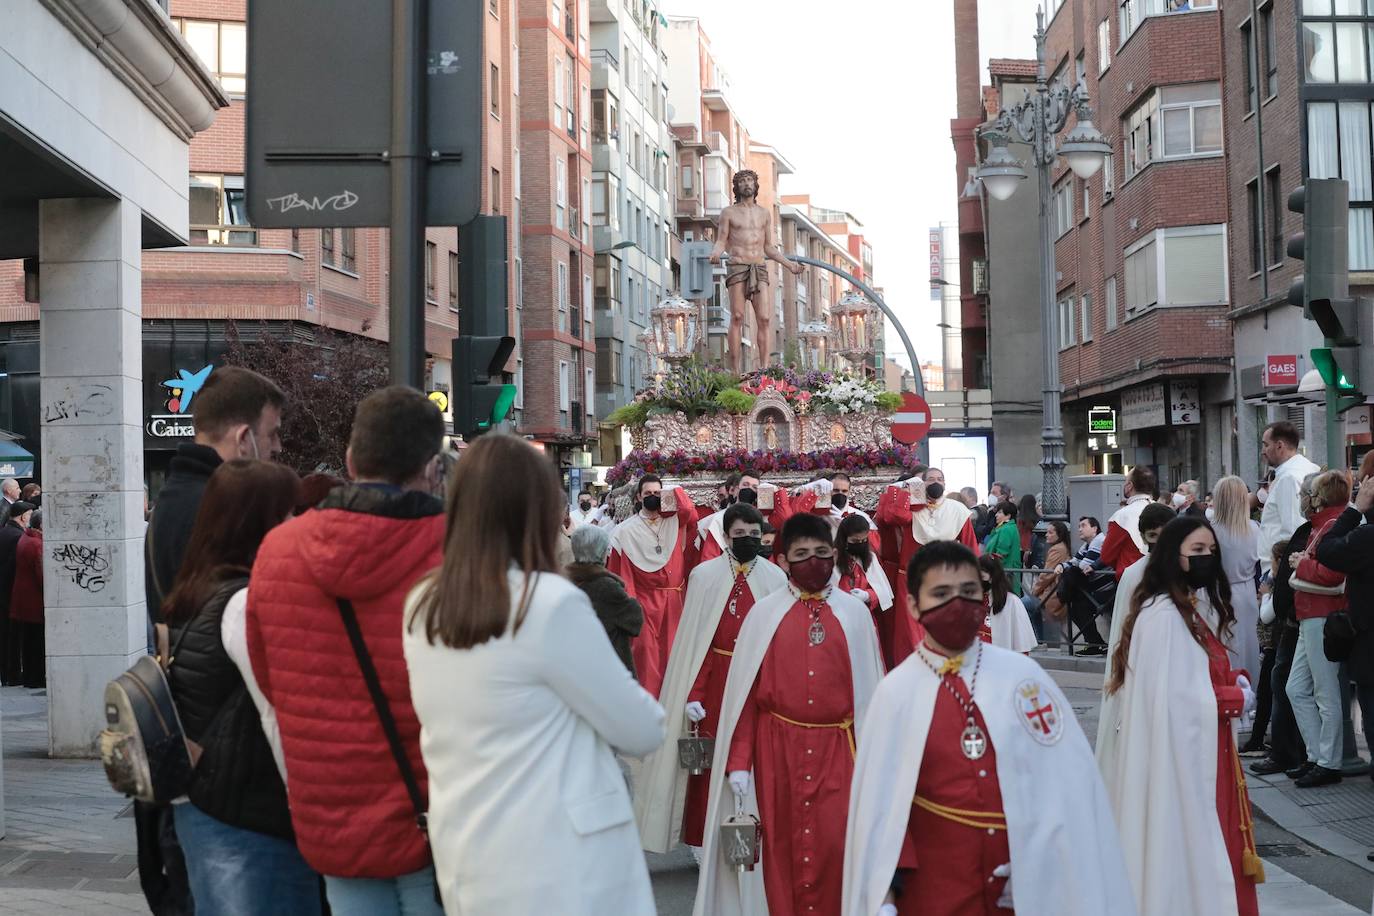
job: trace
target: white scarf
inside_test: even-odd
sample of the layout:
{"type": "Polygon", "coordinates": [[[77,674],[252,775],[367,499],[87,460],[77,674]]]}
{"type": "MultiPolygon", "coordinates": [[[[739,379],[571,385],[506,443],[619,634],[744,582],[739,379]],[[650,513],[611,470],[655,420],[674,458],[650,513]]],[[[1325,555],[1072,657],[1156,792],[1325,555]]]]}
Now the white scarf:
{"type": "Polygon", "coordinates": [[[941,499],[925,508],[912,506],[912,534],[917,543],[924,545],[940,540],[957,540],[972,512],[962,503],[945,498],[941,499]]]}

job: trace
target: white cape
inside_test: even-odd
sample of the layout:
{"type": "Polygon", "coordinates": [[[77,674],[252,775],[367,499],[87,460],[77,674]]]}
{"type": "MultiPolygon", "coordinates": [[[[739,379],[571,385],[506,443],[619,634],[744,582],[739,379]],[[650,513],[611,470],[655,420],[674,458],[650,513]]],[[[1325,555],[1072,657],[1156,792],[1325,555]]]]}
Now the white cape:
{"type": "Polygon", "coordinates": [[[618,525],[613,531],[611,537],[611,549],[624,554],[633,566],[645,572],[652,573],[661,570],[672,558],[678,542],[679,522],[677,515],[668,515],[660,520],[655,538],[655,531],[644,518],[642,514],[637,514],[618,525]],[[656,551],[661,546],[661,552],[656,551]]]}
{"type": "Polygon", "coordinates": [[[1132,496],[1128,501],[1126,506],[1120,508],[1110,517],[1109,524],[1116,524],[1126,532],[1139,552],[1143,555],[1147,555],[1148,551],[1139,528],[1139,520],[1144,508],[1151,504],[1152,500],[1148,495],[1138,494],[1132,496]]]}
{"type": "MultiPolygon", "coordinates": [[[[741,875],[726,867],[718,842],[720,825],[735,812],[735,799],[727,781],[726,765],[735,725],[757,677],[758,671],[778,626],[796,599],[787,588],[756,604],[742,626],[728,678],[716,743],[703,853],[693,916],[769,916],[763,884],[763,864],[741,875]]],[[[842,628],[847,645],[853,684],[856,742],[862,748],[865,733],[860,726],[870,699],[884,672],[876,632],[867,606],[853,597],[836,591],[827,600],[842,628]]],[[[744,806],[746,813],[759,816],[753,779],[744,806]]]]}
{"type": "MultiPolygon", "coordinates": [[[[1120,727],[1111,761],[1098,761],[1118,825],[1131,882],[1140,913],[1176,916],[1237,916],[1237,906],[1233,875],[1218,817],[1216,799],[1218,705],[1209,674],[1207,652],[1195,641],[1173,601],[1161,595],[1143,605],[1134,626],[1125,684],[1118,690],[1120,727]]],[[[1198,612],[1211,627],[1215,620],[1204,592],[1198,596],[1198,612]]]]}
{"type": "Polygon", "coordinates": [[[865,572],[867,579],[877,596],[880,610],[887,611],[893,606],[894,596],[891,585],[883,569],[879,560],[875,553],[871,558],[865,572]]]}
{"type": "MultiPolygon", "coordinates": [[[[684,608],[665,673],[660,699],[666,714],[667,737],[665,743],[645,760],[634,796],[634,809],[644,849],[659,853],[668,852],[679,841],[688,774],[679,767],[677,741],[686,735],[688,725],[684,711],[688,696],[710,648],[735,579],[730,557],[724,554],[700,565],[691,572],[687,585],[684,608]]],[[[756,605],[769,595],[786,587],[787,575],[766,559],[758,558],[746,579],[756,605]]]]}
{"type": "Polygon", "coordinates": [[[911,527],[913,537],[918,544],[925,545],[940,540],[948,540],[957,541],[964,526],[972,515],[972,511],[962,503],[944,497],[924,510],[913,506],[911,527]]]}
{"type": "Polygon", "coordinates": [[[723,553],[728,551],[730,545],[727,541],[723,525],[723,518],[726,510],[720,510],[698,521],[696,545],[698,550],[706,544],[708,537],[714,539],[717,545],[723,553]]]}
{"type": "MultiPolygon", "coordinates": [[[[1048,675],[1030,658],[985,644],[974,697],[984,717],[996,755],[997,771],[1007,824],[1015,911],[1020,916],[1135,916],[1133,901],[1123,891],[1128,875],[1102,783],[1094,767],[1091,750],[1066,698],[1048,675]],[[1045,732],[1037,731],[1026,708],[1040,709],[1048,702],[1057,714],[1045,732]]],[[[860,743],[850,803],[845,850],[843,916],[874,916],[890,887],[908,825],[925,744],[940,686],[938,677],[919,657],[909,657],[886,677],[875,694],[863,723],[865,740],[860,743]]],[[[960,676],[969,681],[974,666],[966,662],[960,676]]]]}
{"type": "Polygon", "coordinates": [[[991,644],[997,647],[1020,653],[1026,653],[1036,648],[1039,643],[1028,613],[1021,598],[1009,592],[1002,613],[995,614],[989,613],[987,619],[991,634],[991,644]]]}
{"type": "Polygon", "coordinates": [[[1115,766],[1120,719],[1120,693],[1109,695],[1104,691],[1112,676],[1114,655],[1131,602],[1131,597],[1141,581],[1149,558],[1148,554],[1127,568],[1118,582],[1108,637],[1103,696],[1099,712],[1098,732],[1095,750],[1101,771],[1105,773],[1109,766],[1115,766]]]}

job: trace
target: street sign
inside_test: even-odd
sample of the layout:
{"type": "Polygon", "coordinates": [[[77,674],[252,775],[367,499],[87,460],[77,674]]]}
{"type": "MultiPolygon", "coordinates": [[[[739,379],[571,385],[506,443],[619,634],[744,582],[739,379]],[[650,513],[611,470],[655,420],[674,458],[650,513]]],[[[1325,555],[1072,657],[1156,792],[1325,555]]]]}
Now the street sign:
{"type": "Polygon", "coordinates": [[[920,395],[905,391],[902,395],[902,407],[892,416],[891,432],[894,440],[907,445],[914,445],[922,441],[930,431],[932,423],[930,407],[920,395]]]}
{"type": "Polygon", "coordinates": [[[1266,355],[1264,366],[1264,386],[1268,388],[1289,387],[1296,387],[1299,383],[1298,363],[1296,354],[1286,354],[1274,355],[1266,355]]]}
{"type": "MultiPolygon", "coordinates": [[[[262,228],[326,228],[388,225],[391,208],[392,80],[393,24],[392,4],[374,0],[248,0],[248,102],[245,107],[246,197],[252,225],[262,228]]],[[[479,212],[482,186],[481,131],[485,121],[483,35],[487,4],[481,0],[449,0],[428,4],[426,147],[429,151],[424,221],[431,226],[455,226],[468,222],[479,212]]]]}

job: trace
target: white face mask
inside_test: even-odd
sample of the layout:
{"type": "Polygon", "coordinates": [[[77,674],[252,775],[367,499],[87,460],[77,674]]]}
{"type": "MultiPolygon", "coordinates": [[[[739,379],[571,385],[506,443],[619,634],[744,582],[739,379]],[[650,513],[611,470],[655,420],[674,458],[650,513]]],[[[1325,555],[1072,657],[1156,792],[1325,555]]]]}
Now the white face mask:
{"type": "Polygon", "coordinates": [[[1257,491],[1256,496],[1258,502],[1262,505],[1267,504],[1268,492],[1267,488],[1262,488],[1257,491]]]}
{"type": "Polygon", "coordinates": [[[1175,508],[1181,508],[1186,502],[1186,496],[1180,492],[1175,492],[1172,497],[1172,503],[1175,508]]]}
{"type": "Polygon", "coordinates": [[[1214,521],[1215,517],[1215,510],[1209,506],[1205,511],[1205,517],[1209,522],[1214,521]]]}
{"type": "Polygon", "coordinates": [[[986,501],[987,505],[991,508],[996,506],[999,502],[999,498],[993,494],[989,494],[986,501]]]}

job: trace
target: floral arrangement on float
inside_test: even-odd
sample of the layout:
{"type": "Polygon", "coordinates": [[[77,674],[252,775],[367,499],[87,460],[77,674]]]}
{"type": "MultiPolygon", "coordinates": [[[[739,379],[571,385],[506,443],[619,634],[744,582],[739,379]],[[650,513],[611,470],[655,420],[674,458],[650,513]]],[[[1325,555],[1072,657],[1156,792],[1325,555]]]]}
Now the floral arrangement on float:
{"type": "Polygon", "coordinates": [[[728,449],[705,453],[676,449],[669,451],[635,449],[607,473],[606,482],[613,487],[627,483],[646,473],[667,477],[681,478],[699,474],[718,474],[747,469],[761,475],[809,474],[828,471],[855,473],[913,466],[919,461],[916,450],[894,442],[884,446],[844,446],[810,452],[728,449]]]}

